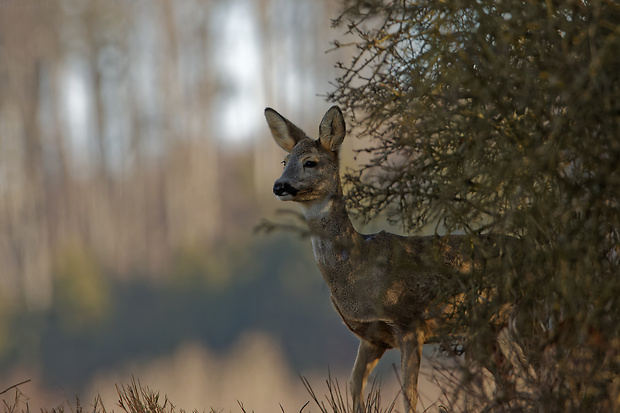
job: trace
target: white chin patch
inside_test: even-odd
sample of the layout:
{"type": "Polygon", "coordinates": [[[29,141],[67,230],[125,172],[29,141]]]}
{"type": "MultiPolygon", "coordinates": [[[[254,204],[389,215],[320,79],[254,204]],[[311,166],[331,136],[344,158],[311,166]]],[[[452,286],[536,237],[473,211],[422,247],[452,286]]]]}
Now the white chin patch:
{"type": "Polygon", "coordinates": [[[308,219],[320,219],[328,216],[332,207],[332,199],[324,199],[326,200],[314,201],[316,202],[301,203],[299,204],[305,217],[308,219]]]}
{"type": "Polygon", "coordinates": [[[288,194],[284,195],[278,196],[276,197],[281,201],[289,201],[294,199],[294,197],[292,195],[288,194]]]}

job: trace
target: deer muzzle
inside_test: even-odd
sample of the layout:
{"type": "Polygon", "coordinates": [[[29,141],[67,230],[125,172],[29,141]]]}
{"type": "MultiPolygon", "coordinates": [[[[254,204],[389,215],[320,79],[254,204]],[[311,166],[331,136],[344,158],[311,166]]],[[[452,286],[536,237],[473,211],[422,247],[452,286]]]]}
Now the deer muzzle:
{"type": "Polygon", "coordinates": [[[273,187],[273,191],[276,196],[281,197],[285,197],[289,195],[293,197],[298,193],[298,189],[295,188],[286,182],[282,182],[276,181],[273,187]]]}

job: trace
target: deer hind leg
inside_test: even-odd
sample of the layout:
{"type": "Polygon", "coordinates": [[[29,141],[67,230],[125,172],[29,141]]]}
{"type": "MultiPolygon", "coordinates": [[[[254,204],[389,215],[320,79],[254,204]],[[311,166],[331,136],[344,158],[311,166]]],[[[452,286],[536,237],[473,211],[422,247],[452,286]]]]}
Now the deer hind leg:
{"type": "Polygon", "coordinates": [[[499,349],[503,355],[511,365],[513,370],[514,390],[519,393],[527,393],[531,394],[533,391],[530,384],[536,382],[537,376],[533,368],[527,360],[523,350],[515,340],[511,337],[508,326],[500,330],[496,338],[499,349]]]}
{"type": "Polygon", "coordinates": [[[399,335],[399,342],[401,354],[402,387],[405,412],[415,412],[418,398],[417,388],[419,371],[421,363],[422,351],[424,340],[424,333],[420,330],[412,330],[414,331],[404,332],[399,335]]]}
{"type": "Polygon", "coordinates": [[[365,412],[365,407],[363,401],[363,393],[369,375],[384,353],[386,349],[383,347],[376,346],[368,341],[361,339],[357,355],[350,379],[350,388],[353,400],[353,412],[358,413],[365,412]]]}

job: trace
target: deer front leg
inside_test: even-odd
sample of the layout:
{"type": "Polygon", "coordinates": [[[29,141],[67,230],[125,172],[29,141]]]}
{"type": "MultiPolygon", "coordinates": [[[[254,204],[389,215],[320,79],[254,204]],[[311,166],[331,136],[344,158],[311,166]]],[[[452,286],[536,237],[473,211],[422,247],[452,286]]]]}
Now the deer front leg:
{"type": "Polygon", "coordinates": [[[357,355],[350,379],[350,386],[353,402],[353,412],[358,413],[365,412],[365,409],[363,401],[363,393],[369,375],[386,350],[385,348],[376,346],[368,341],[361,339],[357,355]]]}
{"type": "Polygon", "coordinates": [[[421,363],[422,349],[424,342],[424,335],[422,331],[416,330],[405,332],[399,335],[399,342],[401,354],[401,362],[402,386],[405,412],[415,412],[418,398],[417,387],[419,371],[421,363]]]}

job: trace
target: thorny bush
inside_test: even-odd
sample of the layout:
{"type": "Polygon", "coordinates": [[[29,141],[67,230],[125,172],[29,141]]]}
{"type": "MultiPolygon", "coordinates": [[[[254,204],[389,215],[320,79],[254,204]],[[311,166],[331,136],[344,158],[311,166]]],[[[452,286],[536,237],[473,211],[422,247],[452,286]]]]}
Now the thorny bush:
{"type": "Polygon", "coordinates": [[[467,380],[477,375],[473,365],[484,365],[490,354],[474,342],[490,334],[487,318],[513,307],[513,334],[536,374],[508,379],[514,390],[480,398],[480,408],[491,410],[528,409],[540,411],[611,411],[620,409],[620,277],[619,268],[620,202],[620,3],[612,0],[566,1],[427,0],[413,1],[349,0],[334,24],[347,28],[351,43],[336,42],[336,48],[349,47],[354,59],[339,65],[342,71],[329,98],[345,109],[356,133],[370,138],[359,154],[360,168],[347,171],[348,201],[359,216],[368,220],[381,212],[411,233],[432,224],[438,232],[503,233],[520,238],[519,250],[500,267],[474,275],[459,287],[467,294],[453,321],[468,333],[472,351],[467,380]],[[487,283],[495,293],[487,301],[479,298],[487,283]]]}

